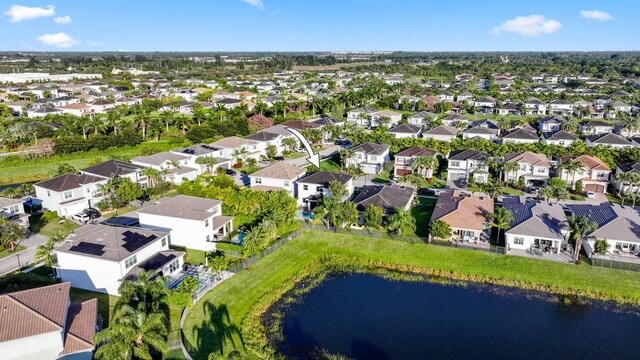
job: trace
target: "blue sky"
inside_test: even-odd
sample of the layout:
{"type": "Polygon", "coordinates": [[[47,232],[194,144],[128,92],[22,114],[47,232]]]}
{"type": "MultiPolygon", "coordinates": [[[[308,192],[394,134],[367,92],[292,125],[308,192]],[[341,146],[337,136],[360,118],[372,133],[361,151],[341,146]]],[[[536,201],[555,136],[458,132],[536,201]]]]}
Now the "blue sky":
{"type": "Polygon", "coordinates": [[[640,50],[640,27],[636,25],[640,1],[504,0],[485,1],[379,0],[155,0],[151,1],[125,0],[54,0],[13,2],[2,0],[0,4],[0,50],[31,51],[251,51],[331,51],[388,50],[421,51],[483,51],[640,50]]]}

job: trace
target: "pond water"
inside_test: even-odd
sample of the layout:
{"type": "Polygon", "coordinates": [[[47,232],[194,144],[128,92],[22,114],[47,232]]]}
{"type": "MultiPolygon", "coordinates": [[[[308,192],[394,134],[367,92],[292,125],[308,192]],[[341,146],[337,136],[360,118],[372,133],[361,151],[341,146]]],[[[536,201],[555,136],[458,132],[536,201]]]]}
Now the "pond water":
{"type": "Polygon", "coordinates": [[[639,359],[638,340],[640,333],[640,316],[632,309],[621,310],[599,304],[583,305],[567,305],[552,301],[545,295],[528,293],[505,288],[472,285],[466,286],[443,285],[434,283],[394,281],[375,276],[355,274],[346,276],[330,278],[304,296],[301,302],[291,305],[283,320],[283,334],[289,348],[305,351],[321,348],[335,354],[342,354],[355,359],[633,359],[639,359]]]}

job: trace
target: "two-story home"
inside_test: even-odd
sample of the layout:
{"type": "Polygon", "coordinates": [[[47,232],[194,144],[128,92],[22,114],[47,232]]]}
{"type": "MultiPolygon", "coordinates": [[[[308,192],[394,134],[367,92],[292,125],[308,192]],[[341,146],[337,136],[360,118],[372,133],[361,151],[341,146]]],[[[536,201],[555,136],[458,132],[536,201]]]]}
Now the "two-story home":
{"type": "Polygon", "coordinates": [[[597,120],[591,120],[587,122],[580,125],[580,130],[586,135],[594,135],[605,134],[613,132],[614,127],[615,126],[605,121],[597,120]]]}
{"type": "Polygon", "coordinates": [[[543,102],[540,100],[536,98],[530,98],[524,102],[525,112],[526,115],[545,115],[547,110],[547,105],[543,102]]]}
{"type": "Polygon", "coordinates": [[[70,294],[71,284],[66,282],[26,290],[8,293],[0,295],[0,307],[2,311],[0,318],[0,351],[4,359],[20,360],[41,359],[76,360],[91,360],[93,356],[94,344],[93,338],[98,324],[98,300],[95,298],[83,301],[71,302],[70,294]]]}
{"type": "Polygon", "coordinates": [[[70,282],[73,287],[115,295],[119,295],[119,287],[123,280],[134,278],[143,269],[151,269],[165,276],[172,276],[182,268],[184,253],[175,251],[169,249],[170,240],[169,231],[155,231],[139,228],[113,226],[101,224],[89,224],[74,230],[59,247],[55,250],[58,262],[55,267],[58,277],[64,282],[70,282]]]}
{"type": "Polygon", "coordinates": [[[427,126],[432,121],[436,119],[437,119],[438,115],[434,113],[426,111],[420,111],[420,112],[410,115],[407,119],[409,124],[420,126],[427,126]]]}
{"type": "Polygon", "coordinates": [[[491,128],[478,126],[475,126],[470,128],[463,131],[462,134],[464,140],[468,138],[472,139],[476,138],[483,139],[490,141],[495,141],[498,137],[497,130],[491,128]]]}
{"type": "Polygon", "coordinates": [[[245,137],[245,139],[256,141],[259,145],[259,148],[266,152],[266,149],[270,146],[276,146],[276,153],[280,154],[284,149],[282,142],[285,137],[279,133],[264,131],[262,131],[245,137]]]}
{"type": "Polygon", "coordinates": [[[0,216],[11,221],[14,221],[25,227],[29,226],[29,218],[24,209],[23,200],[21,199],[13,199],[4,197],[0,197],[0,216]]]}
{"type": "Polygon", "coordinates": [[[452,228],[452,239],[456,240],[471,241],[478,242],[484,238],[489,239],[491,227],[486,218],[486,215],[494,211],[494,202],[492,198],[484,196],[473,195],[461,193],[457,190],[450,190],[440,194],[430,220],[430,224],[438,220],[444,221],[452,228]]]}
{"type": "Polygon", "coordinates": [[[215,174],[216,169],[220,167],[226,169],[230,168],[231,159],[223,157],[224,153],[223,149],[211,145],[203,144],[197,144],[189,147],[174,149],[169,152],[187,157],[186,164],[188,167],[197,169],[197,174],[201,174],[207,171],[215,174]],[[200,158],[214,158],[217,162],[208,170],[206,165],[198,164],[200,158]]]}
{"type": "Polygon", "coordinates": [[[549,174],[550,164],[548,158],[544,155],[526,151],[527,152],[510,153],[504,155],[504,163],[516,163],[519,167],[514,171],[504,171],[503,174],[505,182],[516,182],[520,179],[524,180],[526,186],[541,186],[545,184],[549,178],[549,174]]]}
{"type": "Polygon", "coordinates": [[[569,101],[561,99],[557,99],[550,102],[548,107],[550,115],[559,115],[564,116],[571,115],[573,111],[574,107],[573,103],[569,101]]]}
{"type": "Polygon", "coordinates": [[[459,123],[461,123],[465,124],[465,128],[469,124],[469,120],[466,116],[457,114],[453,113],[455,114],[450,114],[446,116],[441,119],[443,124],[444,125],[454,127],[459,123]]]}
{"type": "Polygon", "coordinates": [[[357,208],[360,213],[360,218],[359,223],[363,222],[364,218],[363,214],[368,206],[375,206],[381,208],[384,217],[394,214],[397,208],[406,210],[410,209],[417,189],[410,186],[393,184],[391,185],[367,185],[363,186],[360,192],[354,197],[353,201],[357,206],[357,208]]]}
{"type": "Polygon", "coordinates": [[[197,176],[197,169],[193,167],[188,166],[189,162],[189,157],[185,155],[182,155],[170,152],[162,152],[147,156],[139,156],[132,159],[132,163],[139,166],[152,168],[161,172],[162,177],[166,181],[171,182],[177,185],[181,184],[184,178],[192,182],[197,176]]]}
{"type": "Polygon", "coordinates": [[[239,158],[243,161],[249,158],[253,158],[259,161],[261,156],[265,155],[265,151],[264,146],[257,141],[239,137],[231,136],[219,140],[208,145],[222,149],[222,158],[229,158],[236,162],[239,158]]]}
{"type": "Polygon", "coordinates": [[[391,134],[396,138],[419,138],[422,131],[422,127],[417,125],[407,124],[402,124],[391,128],[386,131],[391,134]]]}
{"type": "Polygon", "coordinates": [[[306,173],[306,170],[291,164],[285,161],[281,161],[269,166],[265,167],[249,175],[250,183],[250,187],[253,189],[267,191],[274,191],[283,190],[287,192],[289,196],[296,197],[296,181],[303,177],[306,173]]]}
{"type": "Polygon", "coordinates": [[[153,205],[142,208],[138,212],[140,226],[149,229],[169,232],[171,245],[206,251],[215,251],[215,241],[224,240],[233,230],[233,217],[222,215],[222,201],[183,195],[173,197],[163,198],[153,205]]]}
{"type": "Polygon", "coordinates": [[[524,127],[505,133],[502,137],[502,143],[529,143],[531,144],[539,142],[540,140],[535,130],[529,127],[524,127]]]}
{"type": "Polygon", "coordinates": [[[554,132],[559,131],[562,123],[566,121],[564,117],[557,115],[553,115],[551,116],[545,117],[539,120],[539,125],[538,130],[542,132],[554,132]]]}
{"type": "Polygon", "coordinates": [[[60,176],[34,184],[37,198],[41,200],[43,208],[51,211],[55,211],[60,216],[71,216],[86,209],[94,207],[103,199],[104,195],[99,189],[99,185],[106,185],[107,179],[100,177],[88,175],[69,174],[65,174],[60,176]]]}
{"type": "Polygon", "coordinates": [[[347,122],[362,127],[368,127],[370,124],[370,118],[371,114],[378,112],[378,110],[374,108],[370,107],[361,107],[347,112],[347,122]]]}
{"type": "Polygon", "coordinates": [[[621,163],[617,164],[616,168],[615,173],[610,175],[610,181],[611,183],[617,191],[635,192],[637,193],[640,189],[640,184],[635,184],[619,180],[615,178],[620,174],[627,173],[634,173],[640,176],[640,163],[621,163]]]}
{"type": "Polygon", "coordinates": [[[109,179],[114,177],[121,178],[128,178],[133,182],[145,186],[147,183],[147,177],[141,174],[143,167],[138,165],[118,160],[109,160],[102,163],[85,168],[80,170],[80,174],[101,177],[105,179],[109,179]]]}
{"type": "Polygon", "coordinates": [[[633,146],[632,142],[628,140],[624,137],[620,135],[613,133],[605,133],[603,134],[586,136],[586,147],[603,146],[609,146],[613,148],[632,148],[633,146]]]}
{"type": "Polygon", "coordinates": [[[376,174],[380,172],[384,163],[385,162],[390,160],[389,154],[390,146],[385,144],[378,144],[367,142],[351,148],[354,154],[351,158],[346,159],[346,166],[360,167],[365,174],[376,174]]]}
{"type": "Polygon", "coordinates": [[[451,152],[448,159],[447,177],[447,181],[468,180],[471,174],[476,182],[483,183],[488,180],[489,174],[487,163],[490,155],[471,149],[470,149],[451,152]]]}
{"type": "Polygon", "coordinates": [[[566,181],[569,187],[575,188],[575,182],[582,181],[584,185],[584,190],[600,193],[606,192],[609,176],[611,172],[610,168],[601,160],[599,158],[587,155],[576,156],[566,157],[560,159],[559,171],[557,173],[558,177],[566,181]],[[568,171],[562,167],[562,163],[570,161],[568,160],[576,160],[583,165],[582,169],[578,169],[577,171],[568,171]]]}
{"type": "Polygon", "coordinates": [[[402,114],[400,113],[389,110],[383,110],[375,112],[369,115],[370,122],[368,126],[369,127],[373,128],[381,125],[385,125],[386,127],[391,127],[395,126],[399,123],[402,118],[402,114]],[[384,123],[383,119],[387,119],[386,122],[386,126],[384,123]]]}
{"type": "Polygon", "coordinates": [[[543,201],[537,199],[513,196],[504,198],[503,203],[506,210],[510,211],[514,219],[510,228],[505,231],[505,241],[507,249],[510,253],[517,255],[520,253],[511,251],[513,250],[545,249],[549,252],[559,254],[563,248],[567,246],[570,234],[568,222],[562,206],[560,204],[543,201]]]}
{"type": "Polygon", "coordinates": [[[476,109],[478,111],[485,114],[489,114],[494,112],[496,104],[496,99],[492,97],[486,97],[479,99],[474,102],[474,106],[476,109]]]}
{"type": "MultiPolygon", "coordinates": [[[[394,176],[398,177],[418,172],[419,175],[429,180],[432,178],[434,169],[432,168],[428,168],[414,169],[413,162],[416,158],[425,157],[434,157],[438,154],[436,151],[426,148],[418,146],[413,146],[402,150],[397,153],[394,158],[394,176]]],[[[437,163],[433,165],[437,168],[437,163]]]]}
{"type": "Polygon", "coordinates": [[[570,146],[572,143],[578,139],[577,135],[567,131],[559,130],[560,131],[546,133],[542,133],[542,142],[546,144],[559,146],[566,147],[570,146]]]}
{"type": "Polygon", "coordinates": [[[298,205],[305,208],[308,211],[312,210],[324,197],[331,197],[332,195],[329,190],[329,182],[336,181],[344,185],[347,190],[347,196],[342,201],[349,199],[354,194],[353,176],[347,174],[325,171],[320,171],[301,178],[297,182],[297,193],[298,205]]]}

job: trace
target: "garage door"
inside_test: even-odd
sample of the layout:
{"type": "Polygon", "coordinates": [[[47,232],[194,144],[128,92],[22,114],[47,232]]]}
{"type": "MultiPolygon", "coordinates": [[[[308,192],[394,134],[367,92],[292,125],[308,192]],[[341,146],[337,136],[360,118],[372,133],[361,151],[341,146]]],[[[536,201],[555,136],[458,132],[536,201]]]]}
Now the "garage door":
{"type": "Polygon", "coordinates": [[[594,184],[589,184],[585,185],[585,191],[591,191],[599,193],[604,193],[605,191],[605,187],[604,185],[594,184]]]}
{"type": "Polygon", "coordinates": [[[396,175],[398,176],[402,176],[407,175],[412,173],[412,170],[410,169],[397,169],[396,171],[396,175]]]}

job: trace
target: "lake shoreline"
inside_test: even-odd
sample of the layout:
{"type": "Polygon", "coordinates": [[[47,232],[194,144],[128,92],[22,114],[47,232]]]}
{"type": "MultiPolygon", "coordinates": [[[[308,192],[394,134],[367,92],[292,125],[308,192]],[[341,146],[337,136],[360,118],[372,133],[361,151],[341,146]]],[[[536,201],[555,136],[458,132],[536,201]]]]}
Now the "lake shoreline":
{"type": "Polygon", "coordinates": [[[560,303],[570,306],[601,306],[606,309],[620,311],[630,311],[638,314],[640,310],[636,301],[603,294],[558,287],[544,286],[509,280],[503,280],[480,276],[473,276],[451,272],[447,272],[416,266],[401,265],[336,254],[328,254],[319,259],[284,283],[274,291],[264,296],[251,310],[243,322],[242,326],[245,337],[247,348],[260,357],[295,358],[312,356],[318,359],[342,359],[341,355],[330,354],[322,349],[316,349],[312,353],[291,347],[284,339],[282,319],[291,306],[303,300],[305,295],[330,278],[355,274],[362,274],[382,277],[388,280],[410,282],[428,282],[447,286],[470,287],[483,291],[489,291],[503,296],[516,295],[530,296],[546,301],[560,303]]]}

